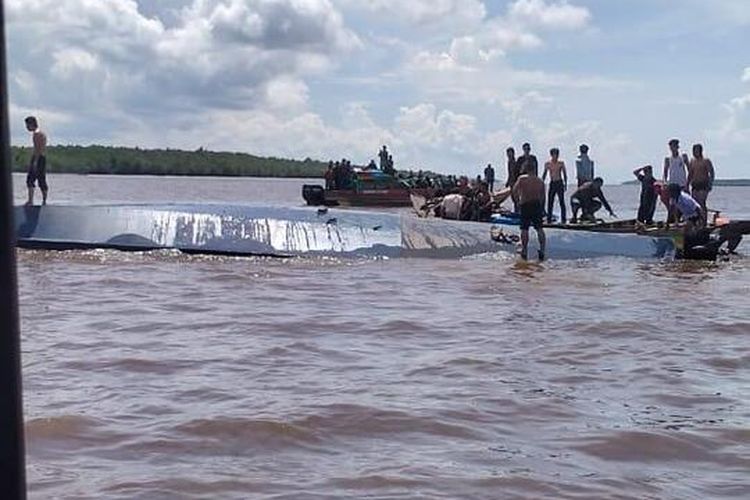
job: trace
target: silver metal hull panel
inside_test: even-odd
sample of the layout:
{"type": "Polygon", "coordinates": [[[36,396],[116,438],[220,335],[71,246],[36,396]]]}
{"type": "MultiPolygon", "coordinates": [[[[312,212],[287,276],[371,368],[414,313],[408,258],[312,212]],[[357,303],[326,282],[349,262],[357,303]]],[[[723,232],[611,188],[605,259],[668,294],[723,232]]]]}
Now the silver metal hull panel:
{"type": "Polygon", "coordinates": [[[468,231],[460,226],[425,224],[399,214],[344,210],[320,211],[314,208],[294,208],[265,206],[180,205],[104,205],[98,206],[68,206],[16,207],[15,212],[19,246],[43,248],[116,248],[125,250],[174,249],[193,252],[285,256],[318,254],[329,255],[398,256],[408,255],[447,256],[463,255],[497,249],[489,239],[488,227],[484,226],[482,231],[468,231]]]}

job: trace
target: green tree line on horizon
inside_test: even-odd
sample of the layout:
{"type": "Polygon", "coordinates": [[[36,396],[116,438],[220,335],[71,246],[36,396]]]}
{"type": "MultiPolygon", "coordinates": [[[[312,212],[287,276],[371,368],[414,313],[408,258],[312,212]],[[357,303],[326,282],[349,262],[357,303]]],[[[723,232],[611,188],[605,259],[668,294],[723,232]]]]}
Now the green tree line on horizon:
{"type": "MultiPolygon", "coordinates": [[[[57,145],[47,147],[47,171],[51,173],[147,175],[230,176],[319,178],[324,175],[327,163],[310,159],[300,160],[255,156],[247,153],[215,152],[200,148],[194,152],[174,149],[148,149],[92,145],[88,146],[65,146],[57,145]]],[[[31,147],[12,146],[13,170],[20,172],[26,171],[31,154],[31,147]]]]}

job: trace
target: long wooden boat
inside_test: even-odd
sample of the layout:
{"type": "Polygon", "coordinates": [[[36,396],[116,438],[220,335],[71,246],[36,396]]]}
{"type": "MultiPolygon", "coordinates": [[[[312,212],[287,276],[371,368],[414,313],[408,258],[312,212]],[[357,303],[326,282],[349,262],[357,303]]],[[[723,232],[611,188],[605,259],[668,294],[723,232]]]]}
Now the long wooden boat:
{"type": "Polygon", "coordinates": [[[313,206],[377,207],[408,207],[412,206],[410,195],[415,194],[428,197],[432,195],[432,189],[426,188],[412,188],[398,179],[379,170],[357,168],[351,173],[351,178],[346,181],[347,189],[325,189],[322,185],[310,184],[303,185],[302,195],[308,205],[313,206]]]}
{"type": "MultiPolygon", "coordinates": [[[[574,258],[598,256],[618,256],[638,258],[680,258],[688,255],[682,227],[661,225],[645,226],[634,220],[620,220],[608,222],[602,221],[577,224],[544,224],[547,241],[547,254],[561,258],[574,258]]],[[[743,235],[750,234],[750,221],[726,221],[710,225],[704,232],[710,245],[704,252],[697,251],[691,254],[700,258],[715,259],[721,249],[733,251],[738,247],[743,235]]],[[[509,250],[518,247],[520,239],[519,220],[517,215],[505,212],[500,214],[493,214],[490,220],[492,238],[509,250]]],[[[429,218],[432,211],[425,208],[431,205],[423,196],[413,195],[412,201],[415,211],[420,217],[429,218]]]]}
{"type": "Polygon", "coordinates": [[[308,205],[313,206],[373,207],[382,207],[386,208],[411,206],[411,196],[412,192],[419,194],[429,194],[428,189],[416,189],[412,190],[404,188],[345,190],[324,190],[322,186],[312,185],[304,185],[303,190],[303,197],[308,205]]]}

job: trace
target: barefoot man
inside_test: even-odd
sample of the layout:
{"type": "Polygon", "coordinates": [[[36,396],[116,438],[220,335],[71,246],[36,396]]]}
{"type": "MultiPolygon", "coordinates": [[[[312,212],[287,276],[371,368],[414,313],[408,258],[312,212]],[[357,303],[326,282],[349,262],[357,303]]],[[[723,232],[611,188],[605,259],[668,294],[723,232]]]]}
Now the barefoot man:
{"type": "Polygon", "coordinates": [[[539,244],[538,256],[540,261],[544,260],[546,240],[543,225],[545,190],[544,182],[537,176],[533,167],[529,166],[526,171],[517,180],[512,191],[513,198],[519,207],[520,217],[521,240],[522,244],[521,258],[526,260],[528,256],[529,227],[533,226],[536,230],[539,244]]]}
{"type": "Polygon", "coordinates": [[[27,205],[33,205],[35,186],[37,179],[42,193],[42,204],[46,206],[48,191],[48,185],[46,179],[46,159],[45,155],[46,151],[47,139],[46,135],[39,127],[36,117],[32,116],[25,117],[25,124],[28,131],[32,133],[32,141],[33,145],[32,156],[29,165],[26,182],[28,190],[28,196],[27,205]]]}
{"type": "Polygon", "coordinates": [[[704,218],[707,213],[707,207],[706,203],[708,195],[712,188],[715,174],[713,165],[710,159],[703,157],[703,147],[700,143],[693,146],[693,156],[688,165],[688,185],[690,186],[692,197],[700,204],[704,218]]]}

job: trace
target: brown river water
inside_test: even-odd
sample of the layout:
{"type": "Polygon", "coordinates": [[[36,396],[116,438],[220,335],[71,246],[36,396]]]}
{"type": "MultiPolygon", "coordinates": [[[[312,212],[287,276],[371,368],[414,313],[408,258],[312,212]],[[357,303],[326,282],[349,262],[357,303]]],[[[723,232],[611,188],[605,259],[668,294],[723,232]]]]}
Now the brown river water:
{"type": "MultiPolygon", "coordinates": [[[[460,259],[326,259],[208,258],[165,252],[146,253],[18,251],[29,498],[121,499],[244,498],[294,499],[405,498],[485,499],[492,498],[659,499],[750,498],[750,257],[715,263],[658,262],[615,258],[523,264],[506,252],[460,259]]],[[[299,206],[301,180],[167,178],[51,175],[52,203],[145,202],[271,202],[299,206]]],[[[712,201],[732,215],[750,217],[750,188],[716,188],[712,201]]],[[[607,191],[620,216],[631,216],[637,202],[637,187],[614,186],[607,191]]],[[[23,201],[23,176],[14,176],[17,202],[23,201]]]]}

